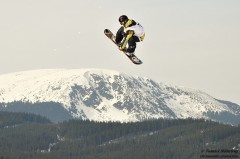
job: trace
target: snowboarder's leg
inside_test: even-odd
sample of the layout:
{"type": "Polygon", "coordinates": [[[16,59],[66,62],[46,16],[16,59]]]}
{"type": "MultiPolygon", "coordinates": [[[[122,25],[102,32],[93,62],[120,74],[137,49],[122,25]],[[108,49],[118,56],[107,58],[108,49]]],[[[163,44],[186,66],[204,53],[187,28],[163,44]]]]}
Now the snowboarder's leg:
{"type": "Polygon", "coordinates": [[[134,53],[134,52],[136,48],[136,42],[140,42],[139,38],[135,36],[134,36],[130,38],[128,42],[128,47],[126,51],[129,53],[134,53]]]}
{"type": "Polygon", "coordinates": [[[117,31],[116,36],[116,41],[115,39],[116,44],[120,44],[124,36],[123,37],[124,33],[124,27],[122,27],[117,31]]]}

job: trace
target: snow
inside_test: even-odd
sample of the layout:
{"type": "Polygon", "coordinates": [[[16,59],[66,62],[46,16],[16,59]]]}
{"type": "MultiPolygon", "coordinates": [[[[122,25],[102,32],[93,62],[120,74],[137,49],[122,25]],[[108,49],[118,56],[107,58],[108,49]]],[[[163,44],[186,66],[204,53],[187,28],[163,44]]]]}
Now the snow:
{"type": "Polygon", "coordinates": [[[47,69],[43,70],[38,70],[19,72],[4,75],[0,75],[0,103],[7,103],[15,101],[29,101],[33,103],[38,102],[54,102],[61,103],[66,110],[70,110],[73,102],[78,112],[71,115],[74,117],[80,117],[84,113],[86,117],[91,120],[110,121],[119,121],[123,122],[130,121],[136,121],[140,119],[137,117],[146,118],[158,118],[162,117],[173,118],[186,118],[190,117],[195,118],[201,118],[205,117],[203,114],[209,111],[216,112],[226,111],[238,115],[225,104],[219,102],[209,95],[201,91],[183,87],[172,86],[168,84],[159,83],[145,77],[134,77],[113,70],[93,69],[47,69]],[[108,99],[99,93],[98,87],[103,82],[109,92],[113,97],[112,99],[108,99]],[[91,105],[91,106],[84,104],[90,97],[95,91],[99,99],[99,104],[91,105]],[[83,94],[80,89],[74,100],[71,94],[75,86],[82,86],[83,90],[88,93],[83,94]],[[126,103],[119,108],[114,106],[117,102],[126,103]],[[168,109],[172,111],[175,116],[168,111],[168,109]],[[168,108],[164,107],[165,104],[168,108]]]}
{"type": "MultiPolygon", "coordinates": [[[[68,70],[62,69],[64,70],[42,70],[22,72],[5,75],[0,76],[0,87],[1,93],[0,102],[11,102],[15,100],[20,100],[26,97],[29,101],[36,102],[51,101],[58,102],[62,103],[68,101],[69,92],[71,91],[71,87],[76,83],[80,83],[84,85],[88,84],[88,79],[84,78],[84,74],[87,70],[68,70]]],[[[63,104],[69,105],[69,102],[63,104]]]]}
{"type": "MultiPolygon", "coordinates": [[[[30,101],[34,103],[37,102],[52,102],[50,101],[61,103],[68,109],[70,106],[71,100],[69,96],[72,90],[72,88],[75,84],[89,86],[89,73],[95,73],[100,74],[103,76],[109,75],[107,76],[119,75],[119,72],[109,70],[91,69],[70,70],[64,69],[56,69],[51,70],[42,70],[19,72],[0,76],[0,102],[5,103],[16,101],[30,101]]],[[[87,107],[83,104],[79,104],[77,109],[81,108],[89,119],[101,118],[104,120],[115,119],[120,120],[127,120],[128,116],[121,112],[121,115],[119,115],[120,111],[113,107],[107,108],[108,112],[104,112],[106,119],[103,118],[104,115],[101,115],[96,109],[87,107]]],[[[104,107],[112,105],[116,100],[109,102],[104,99],[101,100],[105,101],[98,107],[104,107]]],[[[110,78],[110,82],[114,82],[114,78],[110,78]]],[[[89,98],[89,96],[84,96],[85,99],[89,98]]]]}

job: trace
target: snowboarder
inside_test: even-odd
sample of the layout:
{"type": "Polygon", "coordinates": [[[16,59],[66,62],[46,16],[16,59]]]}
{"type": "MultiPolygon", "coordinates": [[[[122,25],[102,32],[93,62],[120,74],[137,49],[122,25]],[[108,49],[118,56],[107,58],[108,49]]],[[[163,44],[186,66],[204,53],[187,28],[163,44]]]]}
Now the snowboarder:
{"type": "Polygon", "coordinates": [[[136,42],[138,42],[143,41],[143,40],[145,36],[144,28],[138,23],[131,19],[127,19],[129,18],[125,15],[121,15],[119,18],[119,23],[122,25],[117,32],[115,41],[119,48],[119,50],[124,51],[130,56],[131,55],[133,55],[136,48],[136,42]],[[128,47],[126,47],[127,45],[128,43],[128,47]]]}

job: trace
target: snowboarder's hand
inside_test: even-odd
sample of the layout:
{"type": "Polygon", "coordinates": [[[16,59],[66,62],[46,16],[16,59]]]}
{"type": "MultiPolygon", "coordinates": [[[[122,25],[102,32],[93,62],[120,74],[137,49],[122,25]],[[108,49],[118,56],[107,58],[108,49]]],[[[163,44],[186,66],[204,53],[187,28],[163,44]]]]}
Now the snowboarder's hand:
{"type": "Polygon", "coordinates": [[[124,32],[122,32],[122,36],[125,37],[126,37],[126,33],[124,32]]]}
{"type": "Polygon", "coordinates": [[[125,48],[119,47],[120,52],[121,51],[125,51],[127,49],[125,48]]]}

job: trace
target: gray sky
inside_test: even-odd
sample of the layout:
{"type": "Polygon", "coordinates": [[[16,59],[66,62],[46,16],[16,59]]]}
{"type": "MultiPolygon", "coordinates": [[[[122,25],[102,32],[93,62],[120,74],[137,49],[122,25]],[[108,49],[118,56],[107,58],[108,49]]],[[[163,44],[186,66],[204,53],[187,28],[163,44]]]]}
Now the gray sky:
{"type": "Polygon", "coordinates": [[[136,76],[141,76],[150,78],[156,81],[181,86],[202,90],[216,98],[227,100],[240,104],[240,0],[144,0],[123,0],[119,1],[109,0],[0,0],[0,74],[29,70],[40,69],[67,68],[71,69],[92,68],[98,68],[114,70],[136,76]],[[138,44],[136,54],[144,63],[139,66],[133,64],[122,54],[118,50],[103,34],[103,29],[108,28],[114,32],[119,28],[118,17],[124,13],[129,17],[139,22],[145,27],[146,35],[144,42],[138,44]]]}

